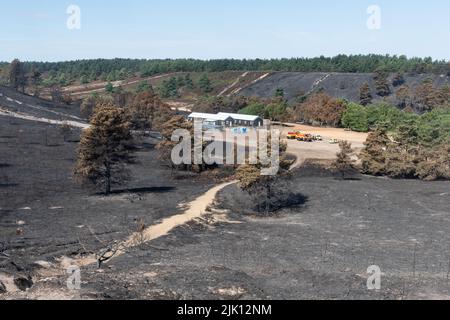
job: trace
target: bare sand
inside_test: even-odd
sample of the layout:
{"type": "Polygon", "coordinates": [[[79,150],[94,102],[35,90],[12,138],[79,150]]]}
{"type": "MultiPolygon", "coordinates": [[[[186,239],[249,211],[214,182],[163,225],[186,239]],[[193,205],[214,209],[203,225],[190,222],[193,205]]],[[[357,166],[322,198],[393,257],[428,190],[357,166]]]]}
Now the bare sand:
{"type": "Polygon", "coordinates": [[[281,131],[282,137],[286,136],[288,132],[298,131],[322,136],[323,141],[309,142],[301,142],[294,140],[287,140],[288,147],[287,152],[298,157],[294,167],[301,165],[304,161],[309,159],[326,160],[331,160],[335,159],[336,155],[339,151],[339,145],[329,143],[331,139],[345,140],[349,141],[357,155],[363,148],[368,135],[369,134],[350,131],[346,131],[345,129],[335,128],[316,127],[296,124],[288,124],[290,127],[274,127],[281,131]]]}

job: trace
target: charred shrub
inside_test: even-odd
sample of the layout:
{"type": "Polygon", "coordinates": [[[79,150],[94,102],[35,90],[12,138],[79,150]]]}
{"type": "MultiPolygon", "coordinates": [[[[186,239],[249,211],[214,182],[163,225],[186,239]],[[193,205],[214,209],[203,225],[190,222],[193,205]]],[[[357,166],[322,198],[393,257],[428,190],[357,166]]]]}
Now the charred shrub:
{"type": "Polygon", "coordinates": [[[277,177],[267,177],[254,184],[249,188],[242,189],[239,185],[228,188],[219,195],[219,207],[228,210],[232,213],[248,215],[269,216],[275,214],[283,209],[302,206],[307,202],[307,197],[296,191],[296,187],[288,176],[279,176],[277,177]]]}

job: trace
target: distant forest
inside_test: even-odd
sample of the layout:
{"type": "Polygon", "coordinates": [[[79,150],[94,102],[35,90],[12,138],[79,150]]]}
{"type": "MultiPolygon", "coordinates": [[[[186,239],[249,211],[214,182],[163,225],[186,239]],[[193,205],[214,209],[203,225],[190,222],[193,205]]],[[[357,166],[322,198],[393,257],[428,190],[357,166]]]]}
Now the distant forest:
{"type": "MultiPolygon", "coordinates": [[[[391,72],[398,72],[414,74],[420,74],[429,73],[450,75],[450,62],[433,60],[432,58],[409,58],[403,56],[375,55],[340,55],[333,57],[276,59],[265,60],[261,59],[246,60],[230,59],[205,60],[187,59],[146,60],[140,59],[106,59],[84,60],[61,62],[23,62],[25,73],[40,72],[48,82],[58,83],[62,85],[77,82],[86,83],[96,80],[114,81],[126,79],[131,76],[151,76],[157,74],[175,72],[212,72],[235,71],[286,71],[309,72],[371,73],[376,71],[391,72]]],[[[4,69],[7,64],[1,63],[0,68],[4,69]]]]}

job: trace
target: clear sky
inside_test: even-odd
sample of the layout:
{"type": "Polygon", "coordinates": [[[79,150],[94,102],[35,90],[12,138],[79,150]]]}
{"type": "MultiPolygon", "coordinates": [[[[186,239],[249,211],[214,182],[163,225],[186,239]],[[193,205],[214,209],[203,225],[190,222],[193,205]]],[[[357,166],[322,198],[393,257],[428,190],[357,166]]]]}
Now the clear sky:
{"type": "Polygon", "coordinates": [[[307,0],[116,0],[3,0],[1,4],[0,61],[9,61],[16,57],[22,60],[54,61],[93,58],[199,58],[203,59],[224,58],[255,58],[310,57],[323,55],[380,53],[423,57],[430,56],[436,59],[450,59],[450,0],[409,1],[405,0],[307,0]],[[67,7],[73,4],[81,9],[81,30],[68,30],[66,22],[68,18],[67,7]],[[381,30],[370,30],[366,24],[370,16],[367,12],[369,5],[378,5],[381,10],[381,30]]]}

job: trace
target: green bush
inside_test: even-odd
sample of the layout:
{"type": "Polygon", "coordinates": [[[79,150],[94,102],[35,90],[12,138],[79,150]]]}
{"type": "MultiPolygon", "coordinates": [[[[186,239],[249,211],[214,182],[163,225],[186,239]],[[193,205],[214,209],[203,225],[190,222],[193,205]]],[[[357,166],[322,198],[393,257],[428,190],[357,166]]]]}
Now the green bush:
{"type": "Polygon", "coordinates": [[[383,103],[372,105],[367,107],[354,103],[350,103],[344,113],[342,120],[342,126],[359,132],[367,132],[372,129],[374,129],[382,125],[389,130],[394,130],[400,126],[410,121],[416,121],[421,117],[416,114],[404,112],[393,106],[383,103]]]}
{"type": "Polygon", "coordinates": [[[239,114],[250,115],[254,115],[262,117],[265,117],[266,109],[266,105],[262,103],[251,103],[246,107],[238,111],[239,114]]]}
{"type": "Polygon", "coordinates": [[[450,108],[437,108],[429,112],[424,114],[417,119],[418,134],[420,142],[423,144],[432,146],[450,143],[450,108]]]}
{"type": "Polygon", "coordinates": [[[347,108],[343,115],[342,120],[342,126],[358,132],[365,132],[369,131],[368,109],[361,105],[354,103],[349,103],[347,108]]]}
{"type": "Polygon", "coordinates": [[[258,102],[252,102],[246,107],[238,111],[238,113],[242,114],[259,116],[263,118],[269,119],[275,121],[282,121],[287,118],[290,113],[289,105],[285,101],[277,100],[272,101],[258,102]]]}
{"type": "Polygon", "coordinates": [[[397,178],[419,178],[425,180],[450,179],[450,108],[440,108],[419,116],[402,112],[398,113],[390,110],[385,106],[372,109],[373,123],[379,123],[379,128],[370,134],[365,144],[365,148],[361,153],[363,172],[376,175],[386,175],[397,178]],[[386,130],[390,126],[389,134],[386,130]]]}

